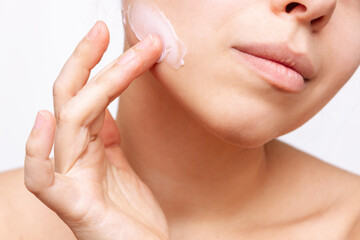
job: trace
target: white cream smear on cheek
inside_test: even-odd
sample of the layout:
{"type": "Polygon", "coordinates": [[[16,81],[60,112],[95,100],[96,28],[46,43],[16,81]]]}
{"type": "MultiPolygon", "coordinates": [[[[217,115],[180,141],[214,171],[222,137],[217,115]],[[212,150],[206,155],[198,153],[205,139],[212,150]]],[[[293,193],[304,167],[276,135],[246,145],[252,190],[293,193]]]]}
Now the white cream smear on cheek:
{"type": "Polygon", "coordinates": [[[184,58],[187,52],[185,44],[179,40],[175,31],[173,27],[162,11],[153,3],[149,1],[137,0],[130,3],[128,7],[127,12],[123,11],[123,20],[124,26],[126,23],[126,17],[130,27],[134,33],[136,37],[140,40],[144,39],[149,33],[154,33],[160,36],[162,43],[163,50],[161,55],[157,62],[158,63],[164,61],[175,69],[179,69],[184,63],[184,58]]]}

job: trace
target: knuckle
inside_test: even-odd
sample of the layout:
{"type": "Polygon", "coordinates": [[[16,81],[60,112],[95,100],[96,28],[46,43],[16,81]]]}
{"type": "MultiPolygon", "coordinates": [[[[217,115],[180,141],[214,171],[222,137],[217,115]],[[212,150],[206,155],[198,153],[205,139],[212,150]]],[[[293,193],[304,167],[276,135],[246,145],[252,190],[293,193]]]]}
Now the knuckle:
{"type": "Polygon", "coordinates": [[[135,61],[134,68],[132,69],[137,70],[141,70],[145,62],[144,60],[139,53],[135,50],[134,49],[135,57],[135,61]]]}
{"type": "Polygon", "coordinates": [[[29,191],[33,193],[35,193],[39,191],[39,190],[37,186],[32,179],[32,178],[29,177],[25,175],[24,178],[24,184],[25,186],[28,190],[29,191]]]}
{"type": "Polygon", "coordinates": [[[72,57],[75,58],[80,58],[84,57],[86,51],[85,50],[84,45],[81,41],[74,50],[72,54],[72,57]]]}
{"type": "Polygon", "coordinates": [[[131,75],[136,74],[143,71],[143,70],[145,66],[145,61],[139,54],[134,51],[136,56],[135,55],[135,59],[131,64],[123,66],[122,65],[123,69],[123,75],[127,75],[129,74],[131,75]]]}
{"type": "Polygon", "coordinates": [[[36,195],[40,194],[42,192],[43,188],[40,184],[38,184],[36,180],[26,175],[24,177],[24,184],[27,190],[36,195]]]}
{"type": "MultiPolygon", "coordinates": [[[[141,55],[140,55],[136,49],[135,49],[132,48],[127,51],[131,51],[134,56],[133,57],[131,60],[131,64],[127,64],[127,63],[119,65],[126,71],[135,72],[140,71],[142,70],[145,63],[145,61],[141,55]]],[[[121,56],[117,59],[118,62],[121,58],[125,57],[123,56],[125,55],[121,56]]],[[[128,52],[124,54],[130,54],[130,52],[128,52]]]]}
{"type": "Polygon", "coordinates": [[[60,95],[61,95],[61,89],[63,89],[59,86],[60,84],[58,80],[56,80],[53,85],[53,89],[52,87],[53,92],[53,96],[56,97],[60,95]]]}
{"type": "Polygon", "coordinates": [[[25,149],[26,153],[27,156],[31,158],[35,158],[36,157],[37,149],[31,138],[30,137],[26,143],[25,149]]]}
{"type": "Polygon", "coordinates": [[[133,71],[137,73],[143,71],[143,70],[145,67],[145,62],[143,58],[141,58],[138,54],[137,57],[137,65],[136,63],[133,69],[133,71]]]}
{"type": "Polygon", "coordinates": [[[70,114],[72,113],[68,110],[69,109],[64,107],[60,112],[59,110],[59,114],[57,116],[57,122],[61,124],[64,123],[68,123],[73,121],[74,119],[73,114],[70,114]]]}

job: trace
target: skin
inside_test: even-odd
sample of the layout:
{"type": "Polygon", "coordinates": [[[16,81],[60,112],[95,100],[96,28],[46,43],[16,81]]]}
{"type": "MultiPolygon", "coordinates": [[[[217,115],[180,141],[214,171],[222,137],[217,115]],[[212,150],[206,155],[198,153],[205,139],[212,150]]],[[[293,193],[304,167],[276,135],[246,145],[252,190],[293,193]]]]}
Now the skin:
{"type": "MultiPolygon", "coordinates": [[[[29,196],[18,180],[23,171],[2,174],[0,182],[10,182],[12,187],[1,186],[0,191],[8,196],[0,204],[4,210],[1,216],[7,227],[27,222],[11,216],[23,209],[42,209],[34,212],[51,229],[57,229],[54,237],[72,239],[75,235],[77,239],[332,239],[360,239],[360,181],[358,176],[339,169],[283,143],[276,138],[302,125],[321,109],[349,79],[360,63],[360,2],[355,0],[336,0],[298,1],[302,4],[288,14],[284,9],[291,1],[282,0],[264,1],[197,1],[187,0],[177,1],[153,0],[171,21],[179,37],[186,45],[189,51],[183,67],[176,71],[165,63],[154,64],[161,53],[160,39],[153,35],[153,45],[144,49],[132,48],[137,57],[135,62],[119,65],[110,65],[88,82],[89,72],[100,60],[108,45],[109,33],[104,23],[98,22],[97,37],[85,37],[68,60],[54,85],[54,114],[42,110],[43,126],[32,131],[27,142],[24,174],[25,186],[34,196],[29,196]],[[290,93],[274,88],[256,74],[233,59],[231,47],[234,43],[255,42],[284,42],[301,51],[305,50],[315,67],[316,73],[302,92],[290,93]],[[107,104],[121,94],[116,121],[106,111],[107,104]],[[55,159],[49,160],[49,154],[54,143],[55,159]],[[6,204],[16,199],[18,203],[9,209],[6,204]],[[56,213],[52,215],[38,199],[56,213]]],[[[127,24],[124,51],[135,45],[137,40],[127,24]]],[[[20,234],[40,239],[41,234],[34,235],[35,229],[22,227],[20,234]]],[[[11,239],[14,233],[4,226],[5,238],[11,239]]],[[[124,7],[130,2],[123,1],[124,7]]]]}

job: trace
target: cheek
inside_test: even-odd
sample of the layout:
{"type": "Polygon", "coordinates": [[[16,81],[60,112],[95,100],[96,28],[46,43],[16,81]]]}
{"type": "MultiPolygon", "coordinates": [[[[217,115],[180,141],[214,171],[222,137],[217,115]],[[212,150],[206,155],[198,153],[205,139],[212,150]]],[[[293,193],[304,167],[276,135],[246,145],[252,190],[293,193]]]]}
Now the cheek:
{"type": "MultiPolygon", "coordinates": [[[[356,27],[360,21],[351,22],[349,18],[340,12],[334,15],[333,21],[317,40],[314,39],[314,49],[317,49],[321,68],[317,77],[307,91],[297,98],[279,98],[275,93],[261,92],[262,86],[255,81],[248,85],[243,79],[247,80],[251,74],[245,68],[240,71],[232,69],[226,51],[227,46],[222,36],[231,37],[215,29],[221,26],[218,22],[227,22],[221,16],[231,16],[227,13],[216,17],[215,14],[232,8],[217,6],[210,5],[217,1],[187,0],[170,2],[163,0],[158,0],[158,5],[167,15],[180,39],[185,43],[188,51],[184,60],[186,64],[177,70],[164,63],[160,63],[154,67],[152,73],[189,113],[211,132],[220,138],[240,146],[257,146],[299,127],[320,110],[336,93],[346,82],[358,67],[360,59],[360,34],[356,27]],[[348,19],[346,23],[342,19],[348,19]],[[210,6],[206,6],[206,1],[210,6]]],[[[247,35],[252,39],[250,30],[247,35]]]]}
{"type": "Polygon", "coordinates": [[[270,101],[268,102],[258,93],[252,89],[243,85],[241,81],[230,81],[229,76],[239,74],[230,70],[226,70],[227,61],[221,59],[214,65],[209,64],[210,68],[206,68],[206,64],[195,64],[201,56],[189,53],[188,64],[176,71],[163,64],[156,65],[152,72],[155,77],[187,112],[202,126],[222,140],[238,146],[249,147],[256,147],[274,138],[279,134],[279,130],[283,129],[285,125],[281,118],[282,114],[278,112],[279,108],[274,108],[270,101]]]}
{"type": "Polygon", "coordinates": [[[349,16],[349,13],[344,10],[346,9],[339,8],[334,14],[328,26],[324,29],[323,38],[318,40],[317,45],[322,47],[318,53],[321,59],[321,68],[320,73],[313,90],[317,93],[317,97],[319,98],[313,102],[319,102],[322,108],[343,86],[351,77],[359,66],[360,60],[360,33],[359,28],[360,20],[360,16],[349,16]]]}
{"type": "MultiPolygon", "coordinates": [[[[148,0],[138,0],[130,2],[130,3],[122,9],[123,21],[124,25],[133,33],[132,38],[135,34],[136,39],[141,40],[145,38],[150,33],[159,35],[161,39],[163,48],[162,54],[157,62],[159,63],[163,61],[173,68],[178,69],[184,64],[184,58],[187,52],[185,44],[179,40],[174,28],[169,20],[156,4],[148,0]]],[[[133,45],[131,41],[129,45],[133,45]]]]}

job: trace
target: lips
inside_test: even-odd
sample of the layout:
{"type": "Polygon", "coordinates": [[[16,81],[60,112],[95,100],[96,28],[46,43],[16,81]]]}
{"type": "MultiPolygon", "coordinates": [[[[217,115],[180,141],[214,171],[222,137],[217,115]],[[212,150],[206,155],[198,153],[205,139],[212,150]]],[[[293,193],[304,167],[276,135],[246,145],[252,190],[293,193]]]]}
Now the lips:
{"type": "Polygon", "coordinates": [[[305,86],[305,82],[313,78],[315,73],[314,67],[306,54],[292,51],[286,44],[268,44],[257,43],[238,46],[234,46],[231,48],[235,49],[240,60],[255,70],[272,85],[283,90],[293,92],[301,91],[305,86]]]}

